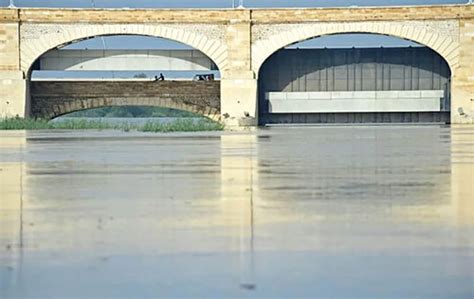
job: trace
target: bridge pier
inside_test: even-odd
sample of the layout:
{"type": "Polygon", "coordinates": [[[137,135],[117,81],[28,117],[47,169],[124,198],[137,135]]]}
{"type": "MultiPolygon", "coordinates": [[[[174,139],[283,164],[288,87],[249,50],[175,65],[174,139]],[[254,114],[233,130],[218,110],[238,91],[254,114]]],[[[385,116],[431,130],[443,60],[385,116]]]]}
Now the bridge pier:
{"type": "Polygon", "coordinates": [[[222,121],[229,127],[239,127],[256,126],[258,123],[258,116],[257,107],[258,103],[257,90],[257,80],[253,76],[253,72],[247,72],[247,74],[244,73],[240,73],[241,76],[236,76],[232,78],[223,78],[221,81],[221,107],[222,121]]]}
{"type": "Polygon", "coordinates": [[[474,19],[468,19],[466,20],[460,20],[459,29],[459,43],[460,47],[459,56],[459,62],[457,67],[453,69],[451,97],[451,123],[456,124],[461,124],[465,123],[474,124],[474,63],[474,19]]]}
{"type": "Polygon", "coordinates": [[[464,84],[456,82],[452,87],[451,96],[452,100],[451,109],[451,124],[474,124],[474,84],[464,84]]]}
{"type": "Polygon", "coordinates": [[[238,9],[233,19],[231,19],[225,30],[225,39],[227,47],[227,66],[221,72],[222,79],[221,84],[221,113],[223,122],[229,127],[254,126],[258,124],[257,118],[258,116],[257,107],[258,103],[257,90],[257,80],[251,64],[252,30],[250,10],[238,9]]]}
{"type": "Polygon", "coordinates": [[[25,117],[26,108],[27,100],[26,102],[27,94],[27,81],[23,77],[23,72],[19,71],[0,71],[0,117],[25,117]]]}

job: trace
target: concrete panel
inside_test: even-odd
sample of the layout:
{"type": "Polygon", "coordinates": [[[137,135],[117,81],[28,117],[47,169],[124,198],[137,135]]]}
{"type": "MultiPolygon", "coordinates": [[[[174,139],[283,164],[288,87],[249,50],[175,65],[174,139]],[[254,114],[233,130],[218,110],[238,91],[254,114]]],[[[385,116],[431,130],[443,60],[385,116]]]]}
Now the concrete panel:
{"type": "Polygon", "coordinates": [[[302,92],[289,92],[291,93],[286,93],[286,99],[290,101],[293,100],[308,100],[309,98],[309,97],[308,93],[302,92]]]}
{"type": "Polygon", "coordinates": [[[332,92],[331,95],[331,99],[337,100],[340,99],[345,100],[349,99],[353,99],[354,97],[354,92],[332,92]]]}
{"type": "Polygon", "coordinates": [[[270,93],[266,93],[266,99],[269,100],[286,100],[287,98],[287,93],[283,92],[268,92],[270,93]]]}
{"type": "Polygon", "coordinates": [[[430,97],[441,98],[445,95],[444,94],[442,90],[424,90],[419,92],[421,92],[421,97],[423,98],[430,97]]]}
{"type": "Polygon", "coordinates": [[[331,98],[331,92],[308,92],[308,96],[310,100],[326,100],[331,98]]]}
{"type": "MultiPolygon", "coordinates": [[[[414,91],[410,91],[398,92],[397,98],[417,98],[421,97],[421,91],[415,90],[414,91]]],[[[384,96],[384,94],[380,94],[379,97],[379,98],[384,96]]],[[[441,91],[441,96],[443,96],[443,91],[441,91]]]]}
{"type": "Polygon", "coordinates": [[[374,91],[362,91],[358,92],[353,92],[352,94],[352,98],[355,99],[376,99],[378,93],[374,91]]]}
{"type": "Polygon", "coordinates": [[[277,92],[269,93],[266,96],[270,113],[320,113],[353,112],[433,112],[441,110],[440,100],[443,98],[443,90],[436,91],[396,91],[362,92],[332,92],[290,93],[286,92],[276,93],[277,92]]]}
{"type": "Polygon", "coordinates": [[[330,113],[353,112],[431,112],[440,111],[440,106],[439,99],[431,98],[427,99],[409,99],[387,100],[348,100],[344,99],[340,100],[322,100],[318,101],[302,100],[294,100],[290,101],[280,100],[272,100],[269,104],[269,113],[330,113]]]}

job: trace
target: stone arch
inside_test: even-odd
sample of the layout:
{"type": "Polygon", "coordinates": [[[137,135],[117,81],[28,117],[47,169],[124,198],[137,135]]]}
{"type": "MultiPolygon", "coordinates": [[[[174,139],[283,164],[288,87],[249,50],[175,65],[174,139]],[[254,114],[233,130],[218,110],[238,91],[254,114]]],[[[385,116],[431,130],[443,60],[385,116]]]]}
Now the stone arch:
{"type": "Polygon", "coordinates": [[[227,50],[224,40],[224,32],[225,28],[221,25],[202,24],[194,25],[185,24],[181,25],[175,24],[81,24],[74,25],[68,24],[32,24],[26,23],[21,25],[20,34],[21,41],[20,52],[20,62],[21,70],[27,75],[33,63],[42,55],[48,51],[71,43],[99,36],[116,35],[137,35],[164,38],[183,43],[199,50],[213,60],[220,70],[225,69],[227,64],[227,50]]]}
{"type": "Polygon", "coordinates": [[[253,32],[254,38],[252,49],[252,68],[257,76],[262,65],[273,53],[289,45],[317,37],[328,35],[351,33],[361,33],[386,35],[408,40],[424,45],[432,49],[443,57],[447,62],[451,69],[451,74],[458,67],[459,61],[459,32],[458,23],[449,21],[431,22],[416,21],[410,22],[394,22],[356,22],[334,23],[314,23],[296,24],[256,25],[253,32]]]}
{"type": "Polygon", "coordinates": [[[166,98],[161,99],[158,101],[152,101],[148,98],[135,98],[131,100],[119,98],[78,98],[71,101],[68,101],[57,104],[51,106],[43,107],[39,110],[34,112],[33,117],[47,119],[51,119],[70,113],[78,111],[96,108],[115,106],[147,106],[168,108],[192,112],[216,121],[220,121],[220,111],[218,108],[210,107],[205,107],[188,103],[185,101],[177,101],[176,99],[166,98]]]}

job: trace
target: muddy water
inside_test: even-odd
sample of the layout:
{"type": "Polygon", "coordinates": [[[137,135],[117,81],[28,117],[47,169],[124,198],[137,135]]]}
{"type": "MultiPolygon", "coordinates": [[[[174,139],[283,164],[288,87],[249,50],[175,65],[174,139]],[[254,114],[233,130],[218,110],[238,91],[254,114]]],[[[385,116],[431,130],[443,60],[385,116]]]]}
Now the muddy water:
{"type": "Polygon", "coordinates": [[[309,127],[264,129],[251,133],[149,134],[102,131],[46,132],[0,132],[0,298],[141,298],[145,297],[266,298],[474,298],[474,127],[409,126],[403,127],[309,127]]]}

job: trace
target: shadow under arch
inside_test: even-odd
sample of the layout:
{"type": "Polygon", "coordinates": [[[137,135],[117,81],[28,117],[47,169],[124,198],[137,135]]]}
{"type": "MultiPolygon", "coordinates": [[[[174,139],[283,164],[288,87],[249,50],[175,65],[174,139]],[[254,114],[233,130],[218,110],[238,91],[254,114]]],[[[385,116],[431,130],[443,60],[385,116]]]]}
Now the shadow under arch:
{"type": "Polygon", "coordinates": [[[431,49],[440,55],[446,61],[450,68],[451,75],[458,66],[459,54],[459,42],[455,41],[450,37],[446,36],[411,25],[378,25],[374,23],[367,24],[359,23],[345,25],[341,23],[336,25],[313,25],[301,26],[295,29],[281,32],[256,42],[252,50],[252,68],[258,76],[261,66],[275,53],[284,48],[298,43],[325,36],[351,34],[364,34],[388,36],[417,43],[431,49]]]}
{"type": "MultiPolygon", "coordinates": [[[[391,47],[389,48],[381,47],[379,48],[326,48],[322,49],[316,48],[293,48],[289,49],[285,48],[279,50],[270,56],[264,63],[260,69],[259,74],[259,79],[263,73],[271,72],[266,69],[276,60],[292,61],[294,57],[300,56],[303,61],[305,56],[311,61],[312,56],[316,55],[315,51],[319,52],[318,60],[325,60],[330,61],[330,65],[322,63],[298,69],[298,72],[290,72],[286,78],[286,85],[281,89],[286,90],[294,82],[302,79],[312,73],[323,71],[328,68],[338,68],[343,66],[352,67],[363,64],[378,63],[393,67],[404,68],[408,67],[415,71],[422,71],[432,73],[438,77],[442,77],[451,78],[452,74],[448,64],[442,57],[431,49],[426,47],[391,47]],[[432,64],[422,63],[416,59],[416,55],[421,55],[435,59],[436,68],[432,64]],[[392,55],[397,52],[401,52],[401,56],[392,55]],[[277,55],[282,55],[282,59],[277,59],[277,55]],[[285,53],[287,49],[292,55],[285,53]],[[372,55],[372,59],[367,58],[372,55]]],[[[339,90],[342,91],[350,91],[348,90],[339,90]]]]}

